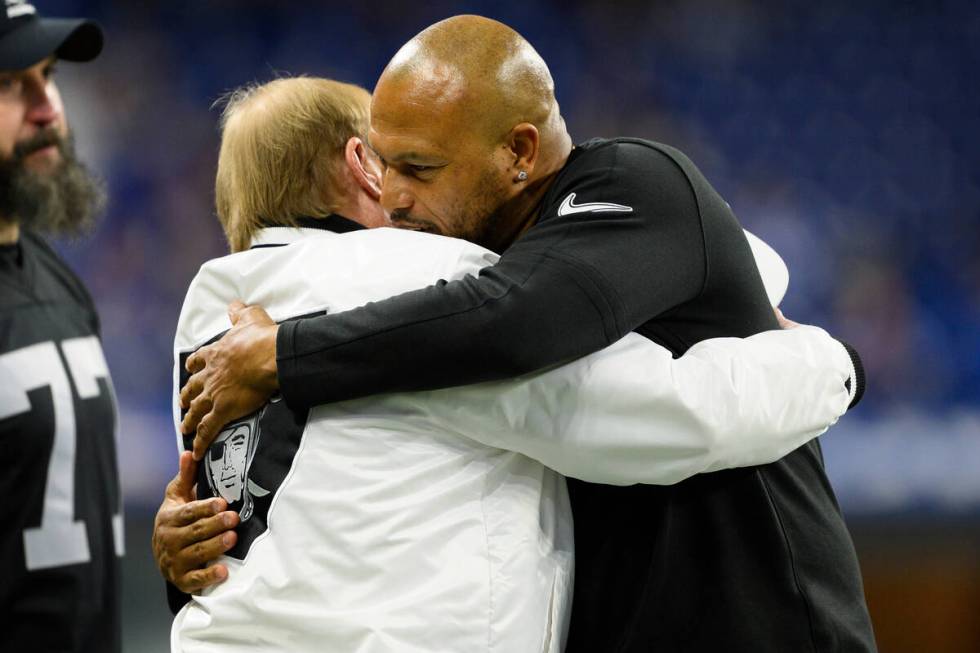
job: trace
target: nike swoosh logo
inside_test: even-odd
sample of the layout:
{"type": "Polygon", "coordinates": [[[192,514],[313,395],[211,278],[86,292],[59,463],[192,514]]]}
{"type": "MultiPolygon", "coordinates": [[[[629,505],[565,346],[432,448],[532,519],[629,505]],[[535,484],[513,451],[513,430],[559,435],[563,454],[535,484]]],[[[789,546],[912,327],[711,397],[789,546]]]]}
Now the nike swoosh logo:
{"type": "Polygon", "coordinates": [[[590,212],[611,213],[631,213],[634,208],[624,205],[606,202],[595,202],[579,204],[573,204],[577,193],[570,193],[563,201],[558,210],[558,216],[565,216],[580,213],[590,212]]]}

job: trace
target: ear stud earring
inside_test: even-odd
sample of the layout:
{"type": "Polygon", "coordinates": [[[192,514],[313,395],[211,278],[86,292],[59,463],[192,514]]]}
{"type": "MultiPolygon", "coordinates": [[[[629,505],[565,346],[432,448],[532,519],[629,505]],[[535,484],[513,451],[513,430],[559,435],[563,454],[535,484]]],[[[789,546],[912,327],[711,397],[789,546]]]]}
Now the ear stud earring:
{"type": "Polygon", "coordinates": [[[522,170],[518,173],[517,177],[518,181],[526,181],[528,177],[528,175],[526,171],[522,170]]]}

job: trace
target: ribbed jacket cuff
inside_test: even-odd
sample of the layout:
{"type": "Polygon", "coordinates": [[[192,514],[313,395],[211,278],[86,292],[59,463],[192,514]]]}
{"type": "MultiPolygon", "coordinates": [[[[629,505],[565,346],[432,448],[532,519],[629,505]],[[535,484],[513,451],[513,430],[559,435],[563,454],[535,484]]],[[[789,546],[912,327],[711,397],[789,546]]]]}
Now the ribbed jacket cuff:
{"type": "Polygon", "coordinates": [[[849,380],[847,386],[852,395],[852,398],[847,410],[850,410],[860,402],[864,394],[866,385],[866,379],[864,367],[859,354],[852,346],[842,340],[837,339],[840,344],[844,347],[850,357],[853,366],[854,372],[853,378],[849,380]],[[854,384],[853,388],[850,383],[854,384]]]}

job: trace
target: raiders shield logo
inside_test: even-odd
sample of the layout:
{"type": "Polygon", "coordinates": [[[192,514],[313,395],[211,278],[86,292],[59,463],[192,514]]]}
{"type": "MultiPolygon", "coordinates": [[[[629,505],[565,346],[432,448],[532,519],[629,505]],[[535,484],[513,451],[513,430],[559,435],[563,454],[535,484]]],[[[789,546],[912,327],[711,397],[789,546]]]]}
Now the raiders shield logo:
{"type": "Polygon", "coordinates": [[[204,471],[212,495],[224,498],[229,503],[229,509],[237,511],[242,522],[248,521],[252,516],[254,505],[254,497],[262,497],[269,493],[249,478],[249,470],[252,464],[261,434],[261,419],[265,412],[265,407],[246,419],[231,424],[221,431],[210,446],[204,461],[204,471]]]}

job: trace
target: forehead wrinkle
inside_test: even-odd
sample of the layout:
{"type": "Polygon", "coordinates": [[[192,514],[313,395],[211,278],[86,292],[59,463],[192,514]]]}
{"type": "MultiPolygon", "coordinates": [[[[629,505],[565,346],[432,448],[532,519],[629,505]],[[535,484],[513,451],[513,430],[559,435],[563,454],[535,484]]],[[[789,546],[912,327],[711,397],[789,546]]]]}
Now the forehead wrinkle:
{"type": "Polygon", "coordinates": [[[460,142],[456,119],[451,116],[457,113],[452,104],[444,104],[442,110],[414,102],[405,102],[399,94],[391,94],[391,104],[386,104],[380,94],[376,94],[378,111],[372,111],[370,135],[372,148],[388,162],[395,162],[411,158],[444,158],[457,150],[460,142]]]}
{"type": "Polygon", "coordinates": [[[415,136],[401,133],[390,136],[386,136],[380,132],[376,132],[378,139],[385,139],[383,144],[379,145],[376,138],[375,144],[369,146],[375,153],[387,163],[397,163],[407,160],[428,160],[445,158],[445,150],[442,146],[441,140],[433,139],[432,135],[422,134],[415,136]],[[384,151],[379,150],[381,146],[384,151]]]}
{"type": "Polygon", "coordinates": [[[374,92],[372,107],[372,115],[387,122],[398,122],[397,118],[406,118],[406,111],[424,114],[427,119],[442,119],[448,109],[460,102],[466,95],[466,80],[459,69],[452,65],[426,57],[411,67],[411,71],[400,70],[396,75],[382,76],[374,92]]]}

